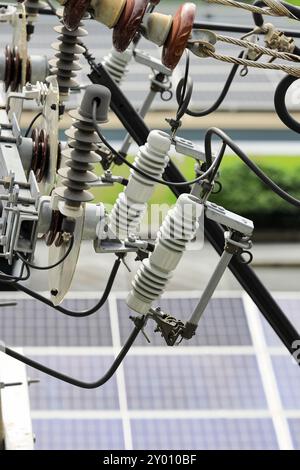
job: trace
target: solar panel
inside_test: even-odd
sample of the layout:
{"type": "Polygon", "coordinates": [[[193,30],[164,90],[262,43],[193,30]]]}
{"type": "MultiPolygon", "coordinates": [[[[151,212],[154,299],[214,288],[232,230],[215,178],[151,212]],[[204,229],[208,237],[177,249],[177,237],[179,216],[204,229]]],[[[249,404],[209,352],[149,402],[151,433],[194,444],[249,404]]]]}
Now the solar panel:
{"type": "MultiPolygon", "coordinates": [[[[293,324],[298,331],[300,330],[300,317],[299,313],[300,305],[300,299],[294,298],[277,299],[276,300],[286,315],[293,324]]],[[[264,331],[266,338],[267,344],[270,346],[283,346],[281,341],[264,318],[262,317],[264,331]]]]}
{"type": "MultiPolygon", "coordinates": [[[[94,390],[84,390],[62,382],[32,369],[28,369],[28,376],[40,379],[40,383],[30,386],[30,396],[31,406],[33,410],[90,410],[119,409],[119,404],[118,394],[115,376],[102,387],[94,390]]],[[[33,356],[33,359],[53,368],[86,381],[94,381],[104,374],[113,361],[113,357],[105,356],[54,356],[33,356]]]]}
{"type": "Polygon", "coordinates": [[[87,450],[124,449],[124,444],[123,433],[121,420],[108,420],[104,419],[98,420],[60,419],[36,420],[33,420],[33,428],[36,438],[36,443],[35,448],[38,450],[87,450]]]}
{"type": "MultiPolygon", "coordinates": [[[[143,336],[139,336],[132,354],[127,357],[122,365],[125,381],[119,381],[115,375],[104,387],[94,390],[84,390],[70,386],[29,368],[29,378],[39,378],[41,382],[30,387],[31,404],[38,449],[124,449],[124,429],[131,434],[134,449],[144,448],[167,449],[277,449],[279,443],[272,421],[272,412],[266,399],[263,382],[258,364],[261,359],[253,344],[244,305],[240,297],[220,297],[212,299],[202,319],[197,335],[191,342],[181,343],[182,347],[170,349],[165,344],[159,334],[155,334],[146,326],[151,339],[151,347],[135,348],[147,344],[143,336]],[[127,420],[124,428],[122,419],[127,420]]],[[[116,353],[112,340],[109,305],[105,305],[103,311],[85,319],[68,318],[35,301],[20,299],[16,309],[9,308],[1,310],[0,325],[6,343],[23,346],[31,357],[51,367],[86,381],[92,381],[103,375],[111,364],[116,353]],[[48,352],[47,346],[56,346],[48,352]]],[[[282,401],[283,411],[290,410],[288,422],[295,448],[299,448],[300,421],[297,414],[292,420],[293,410],[299,410],[300,404],[298,393],[300,386],[299,369],[282,350],[271,356],[278,388],[282,401]]],[[[197,302],[196,298],[189,298],[178,291],[178,297],[171,296],[159,301],[163,310],[183,320],[187,319],[197,302]]],[[[132,328],[132,323],[128,318],[130,313],[123,298],[117,294],[117,310],[120,331],[114,330],[114,336],[124,342],[132,328]]],[[[291,320],[300,326],[297,318],[300,300],[287,298],[280,301],[291,320]]],[[[94,294],[87,299],[66,301],[68,306],[79,310],[95,304],[94,294]]],[[[265,325],[263,330],[269,346],[278,344],[269,327],[265,325]]],[[[118,327],[112,314],[113,328],[118,327]]]]}
{"type": "Polygon", "coordinates": [[[295,450],[300,450],[300,419],[290,419],[288,420],[295,450]]]}
{"type": "Polygon", "coordinates": [[[300,387],[300,378],[299,367],[293,359],[289,356],[276,356],[272,358],[274,370],[276,376],[278,387],[284,407],[287,409],[300,409],[300,397],[299,393],[300,387]]]}
{"type": "Polygon", "coordinates": [[[271,419],[152,419],[146,420],[142,419],[140,420],[132,420],[131,424],[133,437],[133,445],[135,449],[154,449],[161,450],[165,449],[198,450],[258,450],[263,449],[267,450],[278,449],[277,441],[271,419]]]}
{"type": "Polygon", "coordinates": [[[266,402],[256,361],[255,356],[176,356],[176,350],[173,356],[137,356],[125,358],[125,375],[128,405],[129,409],[160,409],[164,410],[181,409],[254,409],[266,408],[266,402]]]}
{"type": "MultiPolygon", "coordinates": [[[[0,322],[1,337],[8,344],[14,346],[106,346],[112,345],[112,340],[109,317],[108,308],[106,303],[99,312],[87,318],[74,318],[66,316],[43,304],[34,300],[17,299],[17,306],[1,309],[0,322]]],[[[89,300],[73,299],[65,301],[64,306],[69,309],[80,311],[88,308],[92,306],[97,302],[95,299],[89,300]]]]}
{"type": "MultiPolygon", "coordinates": [[[[201,320],[195,337],[191,340],[182,342],[181,346],[218,346],[251,345],[251,338],[242,302],[240,298],[219,298],[211,300],[201,320]]],[[[178,298],[174,299],[162,299],[159,304],[164,312],[170,314],[178,319],[187,320],[197,304],[198,299],[187,299],[178,298]]],[[[123,342],[128,336],[132,325],[128,318],[132,313],[126,304],[125,300],[119,299],[117,302],[118,306],[120,331],[121,337],[123,342]]],[[[155,324],[149,321],[146,330],[152,345],[164,345],[165,343],[163,339],[159,333],[154,333],[155,324]]],[[[147,345],[144,336],[139,336],[136,341],[136,345],[147,345]]]]}

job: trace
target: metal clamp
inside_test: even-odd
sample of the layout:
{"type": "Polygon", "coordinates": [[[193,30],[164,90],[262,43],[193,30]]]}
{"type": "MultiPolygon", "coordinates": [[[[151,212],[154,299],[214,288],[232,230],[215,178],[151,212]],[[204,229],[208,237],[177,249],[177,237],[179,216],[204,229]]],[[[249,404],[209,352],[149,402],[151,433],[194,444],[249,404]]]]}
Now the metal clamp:
{"type": "Polygon", "coordinates": [[[203,150],[197,145],[193,142],[189,140],[175,136],[173,139],[173,144],[175,145],[175,149],[177,153],[194,158],[198,161],[206,162],[206,156],[204,150],[203,150]]]}
{"type": "Polygon", "coordinates": [[[147,53],[139,49],[135,49],[133,53],[134,58],[136,62],[142,65],[144,65],[150,68],[151,69],[161,73],[169,77],[172,75],[172,71],[168,68],[162,64],[160,60],[151,56],[147,53]]]}
{"type": "Polygon", "coordinates": [[[206,49],[208,49],[214,52],[216,47],[214,47],[217,42],[217,37],[215,33],[209,30],[201,29],[196,29],[198,30],[193,30],[192,35],[188,42],[187,47],[193,54],[199,57],[207,57],[206,49]]]}
{"type": "Polygon", "coordinates": [[[184,328],[184,323],[180,320],[178,320],[174,317],[168,314],[162,312],[159,307],[155,309],[150,309],[150,317],[156,322],[157,326],[154,332],[160,332],[162,337],[164,338],[168,346],[174,346],[176,343],[184,328]]]}
{"type": "Polygon", "coordinates": [[[294,38],[288,37],[281,31],[277,29],[274,25],[270,23],[266,23],[263,28],[267,30],[265,36],[265,40],[266,46],[272,49],[278,50],[280,52],[286,52],[293,53],[296,45],[294,38]]]}

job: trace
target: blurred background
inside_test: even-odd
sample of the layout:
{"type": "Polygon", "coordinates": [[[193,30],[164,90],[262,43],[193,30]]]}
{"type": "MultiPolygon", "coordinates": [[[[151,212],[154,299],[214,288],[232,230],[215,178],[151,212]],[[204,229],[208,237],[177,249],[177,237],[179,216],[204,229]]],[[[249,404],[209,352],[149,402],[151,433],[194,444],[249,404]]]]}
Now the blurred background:
{"type": "MultiPolygon", "coordinates": [[[[159,335],[147,330],[151,340],[149,346],[142,336],[114,379],[97,391],[80,391],[30,370],[30,376],[41,378],[40,384],[31,386],[32,415],[37,448],[98,449],[102,448],[197,449],[300,449],[300,378],[298,369],[229,270],[224,276],[203,318],[195,338],[187,344],[183,343],[174,350],[165,346],[159,335]]],[[[48,308],[20,296],[15,311],[6,309],[0,319],[0,325],[7,343],[23,347],[28,354],[62,370],[90,379],[102,374],[125,339],[131,324],[125,299],[137,266],[133,256],[128,256],[127,266],[122,266],[113,289],[113,293],[103,312],[90,319],[76,320],[59,317],[48,308]]],[[[275,297],[289,317],[300,330],[300,250],[299,211],[274,195],[232,154],[228,153],[220,169],[221,192],[211,199],[230,210],[253,220],[255,227],[252,267],[275,297]]],[[[246,76],[237,75],[227,97],[217,112],[204,118],[185,117],[179,135],[202,145],[206,128],[214,126],[224,129],[264,171],[288,192],[300,199],[300,157],[299,136],[286,128],[274,112],[274,90],[283,76],[281,72],[250,69],[246,76]]],[[[184,320],[190,315],[219,258],[210,245],[206,244],[187,251],[160,304],[169,313],[184,320]]],[[[83,243],[78,268],[67,304],[81,308],[93,304],[106,281],[114,255],[95,255],[91,244],[83,243]]],[[[219,95],[230,70],[230,65],[191,56],[191,75],[194,81],[193,109],[204,109],[213,103],[219,95]]],[[[247,12],[197,0],[197,20],[253,26],[252,16],[247,12]]],[[[122,89],[131,102],[138,108],[149,89],[149,70],[133,61],[122,89]]],[[[40,16],[29,47],[31,53],[43,53],[52,58],[51,43],[55,41],[53,26],[58,23],[54,17],[40,16]]],[[[111,32],[95,22],[88,21],[85,26],[90,35],[84,41],[99,62],[111,49],[111,32]]],[[[145,120],[151,129],[167,129],[165,118],[174,116],[177,100],[164,101],[158,96],[145,120]]],[[[115,116],[111,114],[109,123],[103,127],[105,135],[118,149],[126,133],[115,116]]],[[[300,122],[300,88],[297,80],[289,93],[286,104],[300,122]]],[[[174,154],[173,159],[187,178],[194,178],[194,160],[174,154]]],[[[113,204],[121,187],[95,190],[95,201],[113,204]]],[[[173,204],[176,200],[166,187],[158,187],[151,202],[173,204]]],[[[47,276],[35,271],[27,284],[36,290],[47,291],[47,276]]],[[[297,29],[298,23],[288,20],[268,17],[267,20],[283,28],[297,29]]],[[[162,0],[157,10],[174,13],[180,1],[162,0]]],[[[138,47],[160,58],[160,50],[143,39],[138,47]]],[[[36,110],[27,106],[22,116],[22,128],[26,128],[36,110]]],[[[3,48],[10,40],[10,28],[1,24],[0,37],[3,48]]],[[[174,71],[173,90],[184,72],[184,59],[174,71]]],[[[45,247],[40,246],[36,263],[41,264],[48,262],[45,247]]],[[[237,56],[239,48],[218,44],[219,50],[237,56]]],[[[83,86],[89,82],[86,75],[89,70],[84,61],[79,83],[83,86]]],[[[64,140],[64,129],[71,125],[71,119],[65,116],[61,123],[60,136],[64,140]]],[[[69,107],[76,107],[80,102],[81,94],[72,94],[69,107]]],[[[128,176],[127,168],[115,166],[112,172],[128,176]]],[[[137,149],[133,144],[129,152],[133,159],[137,149]]]]}

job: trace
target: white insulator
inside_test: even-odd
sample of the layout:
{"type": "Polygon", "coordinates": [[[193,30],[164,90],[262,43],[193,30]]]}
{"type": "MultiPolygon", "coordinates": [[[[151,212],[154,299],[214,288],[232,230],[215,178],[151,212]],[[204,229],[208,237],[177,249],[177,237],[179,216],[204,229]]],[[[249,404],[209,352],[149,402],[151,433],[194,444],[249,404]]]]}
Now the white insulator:
{"type": "Polygon", "coordinates": [[[189,194],[182,194],[178,199],[176,205],[168,213],[160,229],[157,237],[155,249],[148,259],[143,260],[142,264],[132,282],[132,289],[127,298],[127,305],[132,309],[140,314],[144,314],[148,313],[153,301],[155,300],[164,292],[166,285],[180,261],[185,250],[188,242],[195,237],[199,224],[198,220],[202,212],[203,206],[198,198],[189,194]]]}
{"type": "Polygon", "coordinates": [[[123,79],[128,71],[128,65],[132,57],[133,53],[131,49],[127,49],[127,50],[121,53],[112,48],[109,54],[105,56],[102,62],[103,65],[107,71],[111,76],[116,83],[120,84],[123,79]]]}
{"type": "MultiPolygon", "coordinates": [[[[109,225],[110,231],[114,233],[117,238],[124,239],[131,233],[136,233],[145,211],[147,207],[147,203],[153,194],[156,183],[145,176],[143,176],[136,171],[132,169],[127,187],[119,196],[111,212],[109,225]]],[[[135,167],[151,177],[161,178],[169,159],[169,152],[171,144],[170,136],[164,132],[156,130],[150,132],[146,144],[140,148],[134,162],[135,167]]]]}

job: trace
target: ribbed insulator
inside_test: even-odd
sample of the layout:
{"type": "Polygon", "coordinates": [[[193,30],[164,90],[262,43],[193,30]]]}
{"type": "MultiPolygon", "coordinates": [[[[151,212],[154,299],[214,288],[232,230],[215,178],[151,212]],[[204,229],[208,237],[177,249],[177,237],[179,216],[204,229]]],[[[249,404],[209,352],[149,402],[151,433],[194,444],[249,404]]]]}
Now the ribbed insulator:
{"type": "Polygon", "coordinates": [[[164,291],[167,283],[171,277],[173,272],[177,266],[186,248],[187,243],[195,237],[199,225],[198,220],[202,211],[202,205],[198,199],[188,194],[182,194],[178,199],[174,208],[169,211],[159,231],[155,248],[153,252],[148,259],[143,260],[142,264],[132,282],[132,289],[127,298],[127,305],[132,309],[142,314],[148,313],[153,301],[157,299],[164,291]]]}
{"type": "Polygon", "coordinates": [[[123,79],[128,71],[128,65],[131,59],[133,54],[131,49],[127,49],[127,50],[121,53],[112,48],[109,54],[105,56],[102,62],[103,65],[114,80],[119,85],[123,79]]]}
{"type": "Polygon", "coordinates": [[[61,183],[64,187],[58,187],[55,191],[61,198],[65,199],[68,206],[74,207],[78,207],[83,203],[93,200],[94,196],[88,191],[91,183],[97,180],[97,176],[93,173],[94,163],[99,162],[101,159],[94,150],[98,150],[96,144],[99,140],[99,138],[94,130],[93,123],[88,119],[80,115],[80,111],[70,112],[72,118],[76,114],[76,119],[71,128],[64,132],[69,139],[67,148],[61,153],[66,160],[66,167],[59,169],[58,173],[63,179],[61,183]]]}
{"type": "Polygon", "coordinates": [[[51,60],[49,63],[52,68],[52,73],[56,75],[58,83],[60,95],[60,101],[63,102],[68,98],[70,88],[74,88],[78,87],[78,83],[74,79],[77,71],[81,70],[81,66],[78,62],[80,54],[84,53],[84,48],[78,44],[81,38],[87,35],[86,30],[81,27],[83,23],[80,23],[79,27],[73,31],[69,31],[63,24],[55,27],[54,30],[59,33],[58,42],[52,44],[52,48],[58,52],[55,55],[56,59],[51,60]]]}
{"type": "MultiPolygon", "coordinates": [[[[155,186],[155,182],[146,177],[141,175],[136,170],[132,170],[126,190],[120,194],[114,206],[110,215],[109,229],[115,234],[117,238],[124,239],[131,233],[136,233],[147,206],[147,202],[152,196],[155,186]]],[[[168,151],[170,150],[171,142],[169,135],[161,131],[154,130],[150,132],[146,144],[140,148],[134,162],[134,166],[142,171],[147,175],[160,179],[162,175],[169,159],[168,151]]]]}

